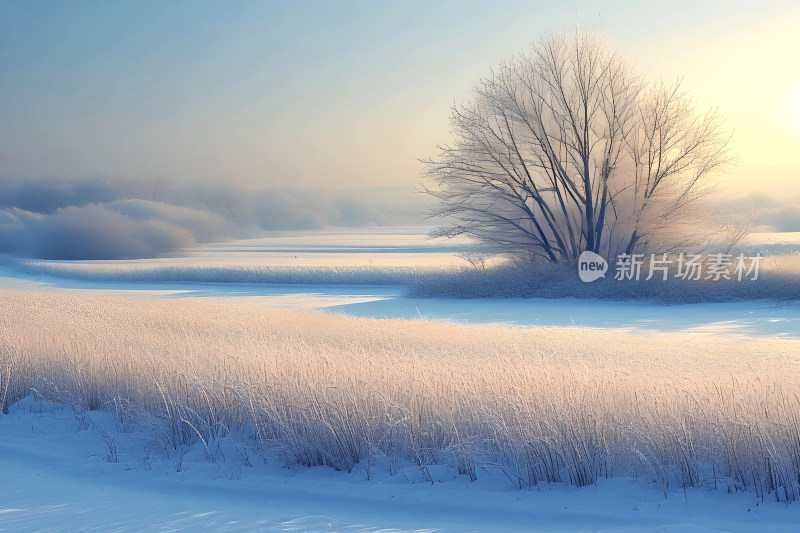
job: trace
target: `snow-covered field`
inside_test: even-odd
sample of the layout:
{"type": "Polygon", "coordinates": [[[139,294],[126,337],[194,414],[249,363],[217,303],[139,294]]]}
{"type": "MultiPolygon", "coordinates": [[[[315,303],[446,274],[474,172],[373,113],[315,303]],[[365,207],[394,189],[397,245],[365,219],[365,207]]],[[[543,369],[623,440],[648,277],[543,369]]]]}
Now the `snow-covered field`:
{"type": "Polygon", "coordinates": [[[16,405],[0,421],[0,531],[223,531],[326,532],[553,532],[586,531],[629,533],[791,532],[796,531],[800,516],[797,506],[758,500],[751,494],[698,489],[672,490],[667,499],[657,487],[628,479],[601,479],[597,485],[580,488],[553,484],[522,491],[511,488],[506,479],[486,476],[472,483],[445,469],[436,473],[435,486],[414,479],[414,472],[391,477],[378,467],[369,482],[361,469],[348,474],[325,467],[287,469],[257,462],[246,468],[236,464],[210,464],[198,445],[184,456],[179,472],[174,461],[148,451],[137,435],[116,432],[116,422],[109,413],[96,411],[76,414],[68,408],[28,398],[16,405]],[[97,427],[113,435],[119,462],[108,462],[109,447],[97,427]]]}
{"type": "MultiPolygon", "coordinates": [[[[42,345],[20,357],[51,350],[46,368],[56,371],[98,337],[116,338],[105,357],[128,355],[119,375],[136,374],[135,358],[147,352],[149,339],[138,345],[103,329],[106,320],[132,302],[221,305],[229,324],[264,307],[374,318],[414,319],[379,327],[399,332],[431,327],[421,320],[511,326],[496,338],[518,339],[521,349],[572,357],[573,372],[602,367],[595,387],[629,374],[670,389],[663,406],[649,405],[654,414],[669,406],[686,409],[680,389],[704,407],[669,421],[701,444],[716,431],[706,423],[754,424],[754,418],[725,418],[726,405],[772,405],[773,393],[788,399],[799,382],[793,362],[800,359],[800,303],[763,301],[666,306],[645,303],[528,299],[481,300],[417,299],[406,296],[400,284],[313,284],[314,267],[359,268],[378,279],[407,276],[409,270],[463,264],[455,255],[470,243],[427,242],[416,227],[384,231],[294,233],[263,239],[204,246],[179,257],[152,260],[25,263],[13,260],[0,261],[0,294],[16,315],[0,317],[0,343],[7,348],[38,338],[42,345]],[[307,269],[312,283],[272,284],[204,281],[264,267],[307,269]],[[590,346],[592,335],[599,335],[601,360],[575,361],[576,346],[590,346]],[[60,321],[58,313],[79,309],[97,316],[90,326],[60,321]],[[170,273],[167,281],[135,281],[137,273],[155,268],[170,273]],[[703,385],[713,383],[719,369],[719,389],[735,394],[727,400],[715,399],[703,385]],[[707,344],[715,355],[714,364],[679,349],[691,345],[699,353],[707,344]],[[545,345],[528,340],[530,326],[544,327],[545,345]],[[188,282],[180,280],[182,268],[202,273],[188,282]],[[23,314],[30,313],[30,331],[19,325],[23,314]],[[50,316],[45,305],[53,295],[55,308],[50,316]],[[623,359],[601,359],[616,354],[625,346],[623,359]],[[642,342],[641,353],[628,348],[642,342]],[[736,390],[754,397],[735,397],[736,390]]],[[[216,444],[226,459],[211,459],[202,439],[172,452],[154,445],[156,425],[124,424],[106,397],[98,411],[65,406],[69,393],[53,385],[82,382],[79,375],[46,378],[47,391],[26,391],[0,420],[0,531],[122,530],[431,531],[796,531],[800,524],[800,508],[742,488],[721,473],[704,471],[702,458],[697,459],[703,482],[682,490],[674,481],[665,490],[640,468],[580,488],[561,481],[518,489],[507,471],[481,461],[473,483],[451,464],[426,465],[430,475],[407,458],[392,467],[383,448],[373,464],[356,463],[349,473],[324,466],[283,468],[279,459],[265,461],[251,449],[244,460],[241,448],[248,435],[233,433],[216,444]]],[[[458,341],[442,341],[441,353],[464,353],[465,347],[492,346],[491,335],[478,328],[458,341]]],[[[218,356],[238,345],[238,337],[206,331],[203,345],[218,356]]],[[[299,320],[296,335],[312,347],[319,341],[319,318],[299,320]]],[[[176,346],[202,346],[188,342],[196,331],[177,320],[166,328],[176,346]]],[[[0,350],[0,382],[19,371],[0,350]]],[[[796,236],[778,235],[757,242],[771,246],[792,246],[796,236]]],[[[418,346],[414,336],[402,340],[432,358],[430,338],[418,346]]],[[[419,374],[420,399],[432,393],[423,387],[430,373],[419,374]]],[[[749,426],[768,432],[771,419],[749,426]]],[[[561,370],[543,366],[550,382],[561,370]]],[[[313,386],[326,390],[325,372],[313,386]]],[[[600,397],[591,396],[593,408],[604,408],[600,397]]],[[[266,332],[260,342],[269,344],[274,337],[266,332]]],[[[779,408],[796,414],[797,405],[779,408]]],[[[165,377],[176,371],[164,364],[165,377]]],[[[461,359],[453,368],[468,367],[461,359]]]]}

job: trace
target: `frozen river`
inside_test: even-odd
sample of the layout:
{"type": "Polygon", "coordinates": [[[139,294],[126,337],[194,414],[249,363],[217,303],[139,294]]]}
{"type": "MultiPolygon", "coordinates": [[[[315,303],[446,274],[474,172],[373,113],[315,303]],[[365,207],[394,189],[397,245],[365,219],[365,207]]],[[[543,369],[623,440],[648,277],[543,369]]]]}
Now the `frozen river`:
{"type": "Polygon", "coordinates": [[[25,269],[13,260],[0,265],[0,287],[35,290],[84,291],[107,294],[170,298],[207,298],[260,304],[272,307],[330,312],[362,317],[439,320],[463,323],[488,323],[519,327],[568,327],[619,328],[629,330],[692,331],[791,337],[800,337],[800,303],[763,301],[677,305],[660,305],[643,302],[615,302],[573,299],[484,299],[472,300],[437,298],[425,299],[409,298],[401,285],[225,283],[200,281],[180,282],[181,269],[204,269],[212,279],[218,279],[227,268],[246,272],[250,268],[271,267],[293,269],[324,267],[385,269],[424,268],[465,264],[456,254],[470,244],[465,241],[448,242],[427,240],[421,227],[383,229],[288,233],[266,238],[200,246],[179,257],[126,261],[71,261],[34,263],[35,269],[25,269]],[[123,281],[136,278],[135,273],[153,269],[170,269],[168,281],[123,281]]]}

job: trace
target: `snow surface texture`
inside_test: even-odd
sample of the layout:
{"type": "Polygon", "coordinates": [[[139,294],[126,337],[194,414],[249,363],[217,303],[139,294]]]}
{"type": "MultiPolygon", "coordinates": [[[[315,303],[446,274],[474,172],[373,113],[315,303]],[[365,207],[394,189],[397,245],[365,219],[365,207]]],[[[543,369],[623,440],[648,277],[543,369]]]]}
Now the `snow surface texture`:
{"type": "Polygon", "coordinates": [[[761,501],[747,493],[730,494],[704,489],[673,490],[666,500],[658,488],[628,479],[604,479],[594,486],[578,488],[555,484],[522,491],[510,489],[507,481],[485,473],[472,483],[449,468],[435,470],[435,486],[422,481],[414,467],[391,477],[379,467],[368,482],[362,469],[345,474],[325,467],[286,469],[257,462],[246,468],[234,462],[209,464],[200,445],[187,450],[180,463],[148,447],[141,435],[121,431],[110,413],[81,411],[27,397],[0,420],[0,531],[176,531],[373,532],[560,532],[575,531],[619,533],[655,532],[662,533],[769,532],[795,532],[800,522],[800,506],[761,501]]]}

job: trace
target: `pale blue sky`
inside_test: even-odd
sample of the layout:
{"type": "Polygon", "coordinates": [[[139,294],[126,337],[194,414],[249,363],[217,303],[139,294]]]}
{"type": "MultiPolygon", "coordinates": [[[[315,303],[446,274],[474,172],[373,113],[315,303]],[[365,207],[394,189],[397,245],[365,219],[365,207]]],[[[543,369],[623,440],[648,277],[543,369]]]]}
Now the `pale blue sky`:
{"type": "Polygon", "coordinates": [[[523,50],[549,30],[580,28],[601,30],[647,72],[671,78],[685,73],[687,85],[703,104],[718,105],[735,127],[742,161],[733,178],[740,188],[768,165],[776,183],[796,183],[798,164],[795,156],[774,156],[800,141],[800,75],[796,67],[800,10],[795,2],[721,2],[679,1],[656,5],[634,2],[360,2],[58,1],[0,0],[0,176],[15,178],[109,176],[219,181],[233,180],[287,188],[413,185],[420,179],[417,158],[432,154],[436,144],[449,141],[448,106],[469,96],[472,85],[502,59],[523,50]]]}

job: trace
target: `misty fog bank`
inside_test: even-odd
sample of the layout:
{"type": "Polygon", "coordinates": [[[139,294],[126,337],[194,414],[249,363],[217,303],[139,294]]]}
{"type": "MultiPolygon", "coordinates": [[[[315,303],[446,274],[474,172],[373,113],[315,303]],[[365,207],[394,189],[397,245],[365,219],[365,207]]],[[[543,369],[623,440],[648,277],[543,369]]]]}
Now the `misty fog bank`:
{"type": "Polygon", "coordinates": [[[260,236],[269,231],[319,229],[329,227],[362,227],[421,223],[425,200],[408,188],[357,189],[338,191],[249,190],[232,187],[164,183],[160,180],[128,181],[95,179],[73,180],[42,179],[22,181],[0,180],[0,253],[48,259],[137,259],[163,256],[194,244],[260,236]]]}
{"type": "MultiPolygon", "coordinates": [[[[257,237],[271,231],[310,230],[334,227],[359,227],[424,224],[428,198],[407,188],[385,187],[331,191],[256,189],[233,186],[171,182],[159,179],[131,180],[92,178],[77,180],[56,179],[14,180],[0,178],[0,253],[44,259],[140,259],[169,255],[194,244],[257,237]]],[[[719,201],[715,207],[718,212],[735,211],[750,219],[754,230],[764,232],[800,231],[800,202],[757,195],[719,201]]]]}

